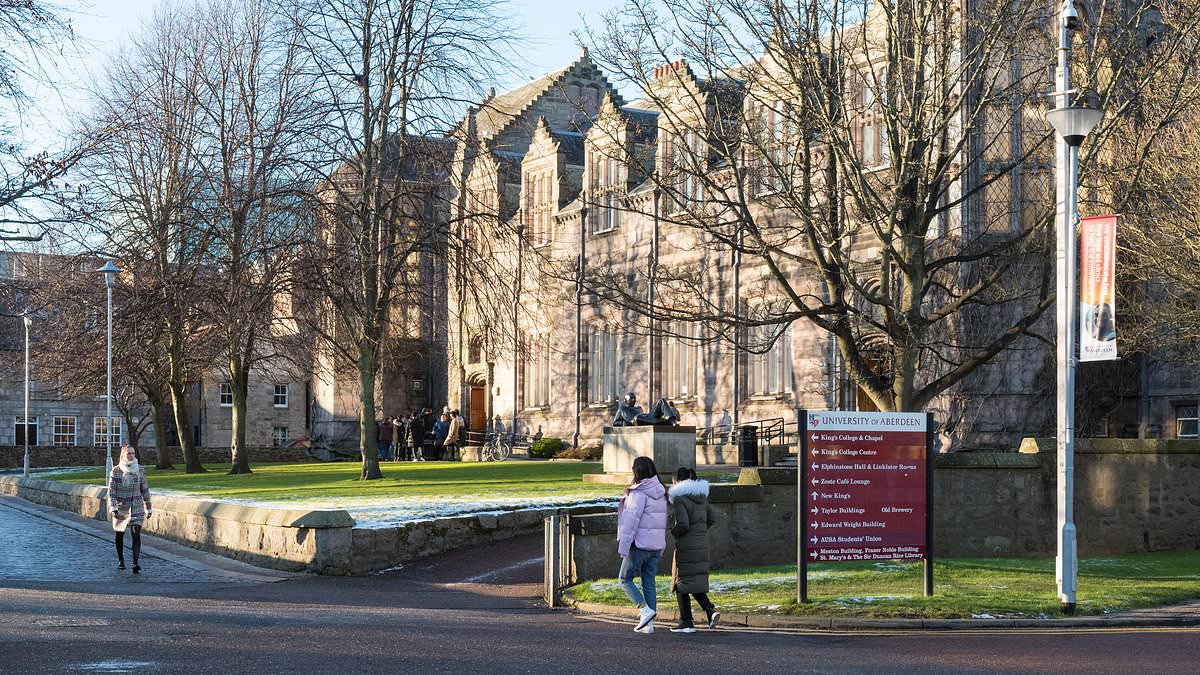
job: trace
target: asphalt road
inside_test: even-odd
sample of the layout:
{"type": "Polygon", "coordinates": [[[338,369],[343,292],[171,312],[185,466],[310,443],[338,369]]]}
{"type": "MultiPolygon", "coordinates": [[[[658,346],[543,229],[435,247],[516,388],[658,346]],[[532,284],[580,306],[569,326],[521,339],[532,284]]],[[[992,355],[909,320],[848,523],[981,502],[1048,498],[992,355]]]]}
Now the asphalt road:
{"type": "Polygon", "coordinates": [[[387,574],[362,579],[276,575],[149,538],[141,576],[101,569],[115,557],[103,527],[6,498],[0,502],[0,672],[9,673],[543,673],[999,673],[1195,673],[1200,671],[1200,629],[1003,631],[848,634],[754,631],[728,628],[688,635],[671,634],[664,625],[653,635],[634,634],[627,622],[609,622],[538,606],[541,541],[529,538],[419,561],[387,574]]]}

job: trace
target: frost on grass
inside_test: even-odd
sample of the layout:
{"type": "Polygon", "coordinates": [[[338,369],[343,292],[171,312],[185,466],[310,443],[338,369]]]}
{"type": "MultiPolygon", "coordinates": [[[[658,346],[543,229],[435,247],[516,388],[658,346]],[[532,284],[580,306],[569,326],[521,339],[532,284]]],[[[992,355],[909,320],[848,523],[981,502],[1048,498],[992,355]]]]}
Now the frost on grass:
{"type": "Polygon", "coordinates": [[[834,599],[830,604],[843,606],[854,605],[862,605],[873,604],[877,602],[893,600],[907,600],[912,599],[912,595],[870,595],[868,596],[845,596],[834,599]]]}
{"type": "Polygon", "coordinates": [[[281,509],[328,510],[346,510],[354,520],[357,528],[376,529],[395,527],[410,523],[466,515],[498,515],[514,511],[537,510],[584,506],[615,507],[618,497],[572,496],[548,497],[491,497],[480,495],[387,497],[320,497],[279,500],[261,500],[242,498],[214,498],[188,491],[156,489],[154,493],[214,502],[281,509]]]}

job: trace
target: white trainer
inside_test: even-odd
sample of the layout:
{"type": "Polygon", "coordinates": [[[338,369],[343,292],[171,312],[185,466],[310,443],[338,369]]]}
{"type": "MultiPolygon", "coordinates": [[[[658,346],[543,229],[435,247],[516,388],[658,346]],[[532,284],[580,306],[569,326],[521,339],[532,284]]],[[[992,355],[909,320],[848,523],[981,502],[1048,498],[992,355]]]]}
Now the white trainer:
{"type": "Polygon", "coordinates": [[[639,630],[648,625],[652,622],[656,615],[656,610],[652,609],[648,606],[643,606],[639,612],[639,621],[635,629],[635,630],[639,630]]]}
{"type": "Polygon", "coordinates": [[[646,634],[650,634],[654,633],[654,626],[652,621],[641,628],[635,628],[635,632],[646,634]]]}

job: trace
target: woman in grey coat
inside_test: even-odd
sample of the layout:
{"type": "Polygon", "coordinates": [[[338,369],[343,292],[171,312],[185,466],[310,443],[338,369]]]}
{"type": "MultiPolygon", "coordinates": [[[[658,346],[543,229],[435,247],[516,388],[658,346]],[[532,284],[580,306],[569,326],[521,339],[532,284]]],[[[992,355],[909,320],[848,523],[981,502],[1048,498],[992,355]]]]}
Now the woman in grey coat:
{"type": "Polygon", "coordinates": [[[671,530],[676,542],[672,573],[672,589],[677,595],[680,622],[671,632],[695,633],[689,595],[693,595],[706,613],[709,628],[714,628],[720,616],[708,597],[709,547],[708,531],[715,521],[708,502],[709,482],[697,479],[696,473],[690,468],[682,467],[677,471],[675,483],[669,490],[671,511],[675,524],[671,530]]]}
{"type": "Polygon", "coordinates": [[[127,529],[131,532],[132,538],[133,565],[132,570],[135,575],[140,572],[139,562],[141,546],[140,530],[145,519],[151,515],[151,505],[145,469],[139,465],[135,449],[127,445],[121,448],[120,462],[113,469],[109,479],[108,495],[110,512],[115,536],[115,542],[119,564],[118,569],[125,569],[123,546],[124,534],[127,529]]]}

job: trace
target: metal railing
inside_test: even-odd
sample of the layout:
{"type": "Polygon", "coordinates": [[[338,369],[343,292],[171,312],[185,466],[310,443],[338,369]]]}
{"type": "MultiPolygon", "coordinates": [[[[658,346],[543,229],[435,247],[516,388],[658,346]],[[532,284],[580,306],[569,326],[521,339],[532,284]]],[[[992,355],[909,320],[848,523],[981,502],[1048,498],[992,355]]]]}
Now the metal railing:
{"type": "Polygon", "coordinates": [[[759,445],[783,445],[789,443],[789,438],[795,435],[789,429],[783,417],[747,421],[743,422],[736,427],[721,425],[697,428],[697,439],[710,445],[719,444],[735,444],[739,436],[740,428],[751,426],[757,427],[757,436],[759,445]]]}

